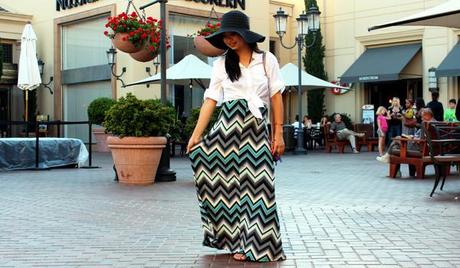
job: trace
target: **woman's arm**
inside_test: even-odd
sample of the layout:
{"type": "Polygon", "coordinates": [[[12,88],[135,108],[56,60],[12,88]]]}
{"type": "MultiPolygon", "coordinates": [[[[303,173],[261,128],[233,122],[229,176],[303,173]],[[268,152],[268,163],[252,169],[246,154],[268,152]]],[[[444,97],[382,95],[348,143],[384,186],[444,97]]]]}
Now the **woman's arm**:
{"type": "Polygon", "coordinates": [[[191,136],[188,144],[186,153],[188,154],[192,147],[198,143],[201,139],[201,137],[204,131],[208,125],[215,108],[217,103],[214,99],[206,98],[202,105],[197,123],[191,136]]]}
{"type": "Polygon", "coordinates": [[[271,149],[272,154],[284,155],[285,146],[283,136],[283,114],[284,116],[282,97],[280,91],[276,92],[271,98],[272,123],[273,133],[271,149]]]}

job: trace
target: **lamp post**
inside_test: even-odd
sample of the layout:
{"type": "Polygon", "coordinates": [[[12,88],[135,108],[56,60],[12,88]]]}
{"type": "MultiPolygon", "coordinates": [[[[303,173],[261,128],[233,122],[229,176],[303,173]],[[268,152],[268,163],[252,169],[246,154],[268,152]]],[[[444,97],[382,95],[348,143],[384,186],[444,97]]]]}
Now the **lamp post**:
{"type": "MultiPolygon", "coordinates": [[[[162,23],[161,27],[160,40],[160,56],[161,92],[161,101],[164,105],[167,103],[166,92],[167,83],[166,82],[166,52],[167,48],[166,43],[166,24],[165,26],[166,18],[166,4],[169,0],[155,0],[151,2],[140,7],[140,9],[144,11],[148,7],[158,3],[160,4],[160,18],[162,23]]],[[[170,169],[170,136],[171,135],[167,134],[168,141],[166,146],[163,151],[160,161],[158,170],[156,176],[156,182],[176,181],[176,172],[170,169]]],[[[154,63],[157,71],[158,65],[154,63]]]]}
{"type": "Polygon", "coordinates": [[[283,42],[283,37],[286,33],[287,19],[288,16],[281,7],[274,16],[275,20],[275,28],[280,40],[282,46],[287,49],[292,49],[297,45],[298,61],[298,86],[297,90],[298,100],[298,112],[299,118],[297,136],[297,146],[295,150],[296,153],[307,153],[303,145],[304,135],[302,127],[301,129],[302,109],[302,97],[301,88],[302,82],[301,78],[302,64],[301,53],[303,48],[309,48],[316,42],[316,33],[319,29],[319,20],[320,12],[317,7],[311,6],[306,14],[305,11],[296,19],[298,24],[298,33],[295,39],[296,42],[291,46],[286,46],[283,42]],[[309,31],[313,32],[313,39],[311,44],[305,44],[306,37],[309,31]]]}

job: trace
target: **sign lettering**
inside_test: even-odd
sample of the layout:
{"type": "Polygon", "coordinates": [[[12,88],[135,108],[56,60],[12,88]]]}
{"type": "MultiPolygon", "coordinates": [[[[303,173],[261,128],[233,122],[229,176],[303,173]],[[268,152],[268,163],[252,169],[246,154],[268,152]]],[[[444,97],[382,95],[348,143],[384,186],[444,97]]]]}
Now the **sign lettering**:
{"type": "Polygon", "coordinates": [[[56,0],[56,11],[59,11],[69,9],[80,6],[90,3],[96,2],[99,0],[56,0]]]}
{"type": "Polygon", "coordinates": [[[192,2],[207,4],[214,5],[222,7],[226,7],[235,9],[240,8],[243,10],[245,10],[245,0],[186,0],[189,1],[194,1],[192,2]]]}

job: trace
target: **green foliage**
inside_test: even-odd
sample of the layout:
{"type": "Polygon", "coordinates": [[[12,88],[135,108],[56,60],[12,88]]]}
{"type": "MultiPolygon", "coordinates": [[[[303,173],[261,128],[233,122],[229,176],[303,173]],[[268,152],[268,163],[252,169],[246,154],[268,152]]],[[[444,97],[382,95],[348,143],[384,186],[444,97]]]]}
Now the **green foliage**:
{"type": "MultiPolygon", "coordinates": [[[[345,124],[348,129],[352,130],[353,128],[353,123],[351,119],[349,114],[344,113],[340,113],[342,120],[345,124]]],[[[333,115],[328,116],[328,120],[329,122],[333,122],[335,121],[334,117],[336,113],[331,114],[333,115]]]]}
{"type": "Polygon", "coordinates": [[[175,116],[175,111],[172,107],[163,105],[160,100],[138,100],[133,94],[128,93],[126,97],[121,98],[107,111],[103,125],[106,129],[106,131],[120,137],[129,136],[141,137],[144,136],[165,136],[176,123],[175,116]]]}
{"type": "MultiPolygon", "coordinates": [[[[185,126],[184,132],[186,137],[189,138],[192,134],[195,127],[197,123],[200,111],[200,108],[196,108],[191,111],[191,114],[187,119],[185,126]]],[[[203,135],[207,134],[218,119],[218,116],[221,110],[221,108],[216,108],[213,114],[207,127],[204,131],[203,135]]]]}
{"type": "Polygon", "coordinates": [[[88,119],[88,120],[94,124],[101,125],[102,125],[103,122],[105,117],[106,112],[116,103],[116,101],[110,98],[104,97],[101,97],[94,99],[89,105],[87,109],[88,119]]]}
{"type": "MultiPolygon", "coordinates": [[[[309,45],[313,43],[312,47],[306,49],[306,54],[303,58],[305,68],[308,73],[319,78],[324,80],[328,80],[324,67],[325,47],[322,43],[323,38],[320,29],[316,34],[316,38],[314,33],[310,32],[306,37],[306,44],[309,45]]],[[[324,95],[324,89],[318,89],[314,90],[310,90],[307,92],[308,102],[308,114],[312,119],[313,122],[319,122],[322,116],[325,112],[324,95]]],[[[305,0],[305,5],[307,11],[310,6],[317,6],[317,0],[305,0]]]]}

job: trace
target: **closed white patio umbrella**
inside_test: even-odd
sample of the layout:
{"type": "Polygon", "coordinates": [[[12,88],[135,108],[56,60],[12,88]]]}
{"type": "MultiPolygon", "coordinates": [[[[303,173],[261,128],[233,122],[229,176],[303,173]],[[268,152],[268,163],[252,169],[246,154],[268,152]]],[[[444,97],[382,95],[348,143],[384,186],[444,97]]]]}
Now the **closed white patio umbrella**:
{"type": "Polygon", "coordinates": [[[25,109],[25,121],[28,121],[28,91],[33,90],[40,86],[41,80],[37,58],[36,53],[36,42],[37,38],[35,33],[33,30],[32,26],[29,22],[25,27],[22,34],[21,41],[21,49],[19,62],[18,81],[18,87],[25,91],[26,106],[25,109]]]}

